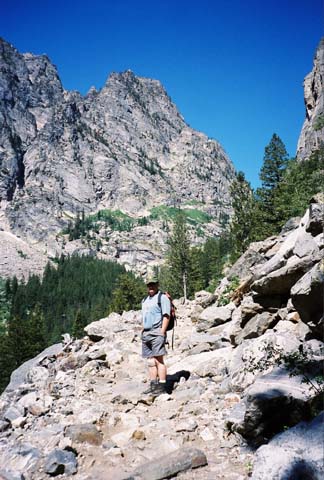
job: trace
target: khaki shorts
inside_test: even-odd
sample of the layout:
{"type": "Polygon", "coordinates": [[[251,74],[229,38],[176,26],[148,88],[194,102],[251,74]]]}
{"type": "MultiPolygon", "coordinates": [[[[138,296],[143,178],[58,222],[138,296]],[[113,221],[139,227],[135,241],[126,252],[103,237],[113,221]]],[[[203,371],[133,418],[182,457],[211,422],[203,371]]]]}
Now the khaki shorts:
{"type": "Polygon", "coordinates": [[[142,336],[142,354],[143,358],[148,358],[160,356],[168,354],[165,347],[166,335],[161,334],[161,328],[156,328],[158,329],[154,329],[147,331],[143,331],[142,336]]]}

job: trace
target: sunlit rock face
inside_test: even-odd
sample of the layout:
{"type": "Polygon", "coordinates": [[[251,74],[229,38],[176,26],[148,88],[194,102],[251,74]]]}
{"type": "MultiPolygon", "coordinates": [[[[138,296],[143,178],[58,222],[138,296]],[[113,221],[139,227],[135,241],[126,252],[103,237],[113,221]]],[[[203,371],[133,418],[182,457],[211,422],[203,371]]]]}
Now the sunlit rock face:
{"type": "Polygon", "coordinates": [[[319,148],[324,141],[324,38],[322,38],[315,53],[313,68],[311,72],[305,77],[304,84],[304,98],[306,110],[306,116],[298,142],[297,153],[298,160],[303,160],[309,158],[310,154],[319,148]]]}
{"type": "MultiPolygon", "coordinates": [[[[151,208],[158,205],[175,206],[191,205],[213,218],[204,228],[207,235],[220,233],[222,221],[231,213],[229,187],[234,175],[233,165],[220,144],[188,126],[159,81],[135,76],[133,72],[112,73],[101,90],[91,88],[85,97],[75,91],[69,92],[64,90],[55,68],[46,55],[21,54],[4,40],[0,40],[0,227],[44,249],[52,255],[61,250],[62,245],[57,236],[78,213],[91,214],[103,209],[120,210],[136,218],[150,215],[151,208]]],[[[152,248],[161,241],[164,245],[164,236],[160,224],[153,222],[138,231],[134,229],[130,235],[123,234],[107,243],[107,251],[118,250],[125,253],[125,244],[132,244],[132,250],[126,250],[125,263],[144,262],[161,254],[161,248],[152,248]],[[149,251],[148,255],[133,255],[134,247],[137,252],[149,251]],[[143,246],[143,237],[153,239],[143,246]]],[[[113,237],[112,231],[105,237],[113,237]]]]}

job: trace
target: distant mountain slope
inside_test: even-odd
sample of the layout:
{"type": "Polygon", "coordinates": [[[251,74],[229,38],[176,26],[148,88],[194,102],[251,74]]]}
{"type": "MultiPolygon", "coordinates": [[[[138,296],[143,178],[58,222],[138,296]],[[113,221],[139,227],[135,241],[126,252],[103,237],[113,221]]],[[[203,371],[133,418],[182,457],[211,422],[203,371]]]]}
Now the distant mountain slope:
{"type": "MultiPolygon", "coordinates": [[[[61,232],[78,214],[86,216],[104,210],[114,211],[119,210],[133,218],[150,217],[153,207],[164,205],[168,207],[181,205],[204,213],[209,218],[199,235],[217,234],[221,229],[220,223],[231,213],[229,187],[234,175],[234,167],[220,144],[188,126],[167,94],[159,81],[135,76],[131,71],[111,74],[100,92],[92,88],[84,98],[77,92],[64,91],[55,67],[45,55],[21,54],[5,41],[0,39],[0,226],[44,249],[52,255],[64,249],[67,239],[62,237],[61,232]]],[[[108,231],[109,240],[105,254],[118,256],[126,240],[135,250],[139,240],[141,250],[150,252],[142,261],[152,260],[161,249],[156,231],[161,229],[161,218],[156,218],[141,227],[140,236],[134,231],[110,240],[114,232],[108,231]]],[[[130,264],[139,260],[131,259],[130,264]]]]}

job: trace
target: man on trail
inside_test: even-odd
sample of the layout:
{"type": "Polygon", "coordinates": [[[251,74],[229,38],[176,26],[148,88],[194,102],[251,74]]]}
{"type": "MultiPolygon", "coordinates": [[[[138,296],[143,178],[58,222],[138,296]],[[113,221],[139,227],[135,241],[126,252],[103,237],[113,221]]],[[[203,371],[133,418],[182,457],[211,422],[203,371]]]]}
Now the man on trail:
{"type": "Polygon", "coordinates": [[[171,304],[167,296],[159,291],[159,282],[157,276],[151,276],[147,281],[148,296],[143,300],[142,305],[143,331],[142,329],[142,356],[147,359],[149,371],[150,387],[144,393],[160,394],[166,392],[166,380],[167,370],[164,361],[164,356],[167,352],[165,347],[166,339],[166,332],[170,318],[171,304]]]}

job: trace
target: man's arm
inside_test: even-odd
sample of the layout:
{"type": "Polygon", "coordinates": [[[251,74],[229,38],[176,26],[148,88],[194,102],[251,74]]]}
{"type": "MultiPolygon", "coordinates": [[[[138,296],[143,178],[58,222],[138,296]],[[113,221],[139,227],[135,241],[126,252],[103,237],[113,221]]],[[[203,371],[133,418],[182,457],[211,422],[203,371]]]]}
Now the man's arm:
{"type": "Polygon", "coordinates": [[[166,333],[169,322],[170,316],[166,314],[164,314],[162,320],[162,325],[161,330],[163,335],[167,334],[166,333]]]}
{"type": "Polygon", "coordinates": [[[169,322],[171,309],[171,304],[169,298],[164,294],[163,293],[161,300],[162,319],[162,323],[161,330],[163,335],[167,334],[166,333],[169,322]]]}

